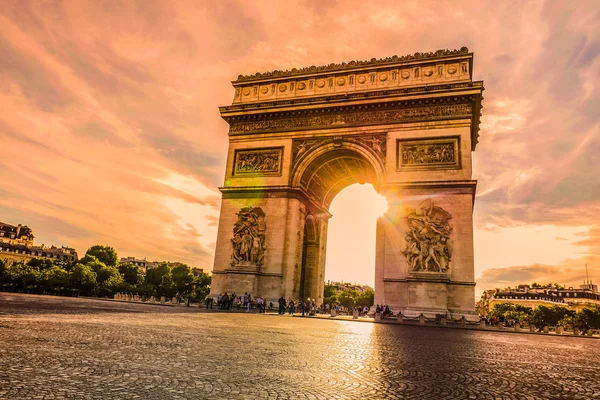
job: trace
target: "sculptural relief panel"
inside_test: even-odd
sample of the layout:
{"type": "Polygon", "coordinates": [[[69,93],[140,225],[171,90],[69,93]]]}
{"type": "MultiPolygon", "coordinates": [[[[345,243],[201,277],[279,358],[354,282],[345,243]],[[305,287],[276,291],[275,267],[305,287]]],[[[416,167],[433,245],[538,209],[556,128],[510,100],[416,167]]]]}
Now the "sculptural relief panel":
{"type": "Polygon", "coordinates": [[[234,225],[233,234],[231,241],[233,249],[230,259],[230,265],[234,267],[259,269],[263,265],[266,247],[266,231],[265,214],[260,207],[244,207],[236,214],[238,218],[234,225]]]}
{"type": "Polygon", "coordinates": [[[452,217],[450,213],[440,207],[434,205],[432,199],[427,199],[420,204],[419,210],[413,209],[407,209],[406,214],[406,219],[408,227],[405,237],[406,247],[401,253],[406,257],[410,272],[435,272],[444,273],[448,271],[452,257],[453,248],[451,234],[453,229],[448,222],[452,217]]]}
{"type": "Polygon", "coordinates": [[[271,148],[246,150],[236,150],[234,159],[233,176],[246,175],[281,175],[283,147],[279,147],[275,148],[271,148]]]}
{"type": "Polygon", "coordinates": [[[461,169],[460,136],[448,137],[432,139],[412,139],[408,140],[400,139],[397,140],[397,170],[403,170],[440,169],[461,169]]]}

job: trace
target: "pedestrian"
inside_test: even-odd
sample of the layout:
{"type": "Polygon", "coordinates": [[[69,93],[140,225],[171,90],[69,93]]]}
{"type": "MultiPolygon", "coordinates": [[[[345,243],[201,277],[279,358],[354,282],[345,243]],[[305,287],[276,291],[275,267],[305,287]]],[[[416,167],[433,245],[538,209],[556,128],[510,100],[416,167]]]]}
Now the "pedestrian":
{"type": "Polygon", "coordinates": [[[281,315],[285,314],[286,302],[285,298],[282,296],[281,296],[278,301],[279,307],[278,314],[281,315]]]}
{"type": "Polygon", "coordinates": [[[226,291],[222,298],[221,303],[221,309],[226,310],[228,306],[229,302],[229,297],[227,293],[226,291]]]}

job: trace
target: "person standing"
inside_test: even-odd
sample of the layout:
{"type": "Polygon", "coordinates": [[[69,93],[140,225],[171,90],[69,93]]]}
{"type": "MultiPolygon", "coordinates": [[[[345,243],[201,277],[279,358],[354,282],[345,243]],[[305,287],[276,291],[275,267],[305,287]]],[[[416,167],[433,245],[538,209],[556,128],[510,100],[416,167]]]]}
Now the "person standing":
{"type": "Polygon", "coordinates": [[[282,296],[278,299],[279,307],[278,314],[281,315],[285,314],[286,302],[285,298],[282,296]]]}

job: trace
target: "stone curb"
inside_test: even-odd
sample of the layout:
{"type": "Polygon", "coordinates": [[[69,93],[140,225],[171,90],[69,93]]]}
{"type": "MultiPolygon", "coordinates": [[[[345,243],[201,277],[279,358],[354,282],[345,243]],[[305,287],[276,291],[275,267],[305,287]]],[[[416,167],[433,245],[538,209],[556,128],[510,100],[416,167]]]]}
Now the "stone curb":
{"type": "Polygon", "coordinates": [[[352,317],[344,316],[333,317],[324,315],[308,316],[294,315],[294,317],[307,318],[315,318],[320,320],[361,322],[372,323],[396,325],[400,326],[423,327],[427,327],[447,329],[454,329],[472,331],[519,334],[538,335],[557,337],[595,339],[600,339],[600,336],[591,336],[579,335],[575,336],[571,334],[558,335],[553,333],[533,332],[524,330],[520,331],[515,331],[508,328],[501,330],[490,327],[485,329],[482,329],[477,326],[471,327],[465,327],[448,325],[430,324],[422,324],[407,322],[400,323],[395,320],[390,320],[376,321],[373,319],[358,318],[360,319],[352,319],[352,317]]]}

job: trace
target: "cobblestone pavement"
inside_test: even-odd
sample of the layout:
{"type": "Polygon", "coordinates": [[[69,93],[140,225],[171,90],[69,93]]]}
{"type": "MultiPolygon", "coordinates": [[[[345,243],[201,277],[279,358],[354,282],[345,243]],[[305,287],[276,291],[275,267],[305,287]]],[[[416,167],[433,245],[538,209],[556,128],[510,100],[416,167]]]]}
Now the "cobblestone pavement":
{"type": "Polygon", "coordinates": [[[600,340],[511,334],[424,327],[321,320],[272,315],[207,313],[195,308],[119,303],[103,301],[0,293],[0,399],[372,399],[600,399],[600,340]]]}

